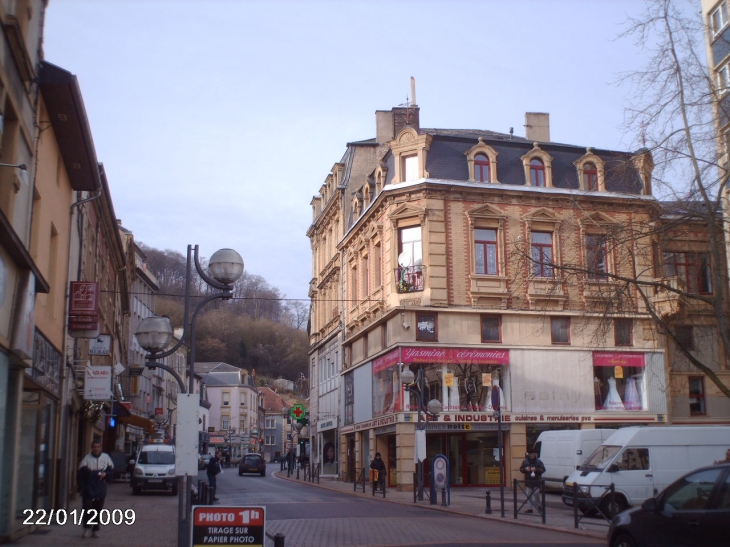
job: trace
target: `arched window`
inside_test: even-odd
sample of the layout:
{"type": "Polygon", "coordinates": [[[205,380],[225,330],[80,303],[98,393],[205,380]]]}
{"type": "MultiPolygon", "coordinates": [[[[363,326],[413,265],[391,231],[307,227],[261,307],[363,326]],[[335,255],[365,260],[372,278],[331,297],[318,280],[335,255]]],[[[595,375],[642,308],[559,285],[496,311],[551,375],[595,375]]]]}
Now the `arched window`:
{"type": "Polygon", "coordinates": [[[583,167],[583,186],[585,190],[590,191],[598,191],[598,172],[595,164],[591,162],[586,162],[583,167]]]}
{"type": "Polygon", "coordinates": [[[537,158],[535,158],[530,161],[530,178],[531,186],[536,187],[546,187],[545,178],[545,167],[543,161],[537,158]]]}
{"type": "Polygon", "coordinates": [[[490,163],[489,158],[484,154],[480,153],[475,155],[474,160],[474,180],[478,182],[491,182],[490,173],[490,163]]]}

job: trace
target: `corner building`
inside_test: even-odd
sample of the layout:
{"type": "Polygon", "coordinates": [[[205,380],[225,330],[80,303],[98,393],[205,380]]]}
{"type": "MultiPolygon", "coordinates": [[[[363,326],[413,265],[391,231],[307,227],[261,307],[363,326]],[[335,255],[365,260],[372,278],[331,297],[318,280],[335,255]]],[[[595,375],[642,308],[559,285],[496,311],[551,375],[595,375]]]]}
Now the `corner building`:
{"type": "Polygon", "coordinates": [[[662,344],[638,295],[606,274],[654,277],[650,220],[660,217],[660,207],[651,194],[652,157],[645,149],[634,153],[600,150],[550,142],[548,114],[526,113],[527,137],[476,130],[421,129],[417,105],[376,112],[376,138],[350,143],[313,201],[314,221],[308,232],[313,249],[312,310],[310,336],[311,406],[317,434],[312,453],[323,463],[324,445],[335,442],[338,463],[328,473],[352,481],[379,451],[388,465],[390,487],[412,490],[417,401],[399,382],[402,369],[423,370],[426,382],[424,401],[439,399],[444,410],[426,425],[427,471],[432,457],[442,453],[449,457],[452,487],[499,485],[498,428],[491,404],[493,390],[500,390],[506,483],[520,477],[518,469],[527,449],[545,429],[595,428],[667,422],[666,375],[662,344]],[[626,246],[608,245],[606,235],[621,230],[632,235],[626,246]]]}

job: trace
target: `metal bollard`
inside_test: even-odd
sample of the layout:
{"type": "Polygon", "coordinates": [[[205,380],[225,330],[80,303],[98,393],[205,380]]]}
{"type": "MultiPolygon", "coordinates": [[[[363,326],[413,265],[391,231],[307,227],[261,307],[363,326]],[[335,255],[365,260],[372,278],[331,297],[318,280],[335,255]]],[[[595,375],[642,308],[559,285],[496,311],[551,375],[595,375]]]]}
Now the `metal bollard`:
{"type": "Polygon", "coordinates": [[[299,480],[300,476],[299,478],[300,466],[297,465],[296,472],[296,479],[299,480]]]}
{"type": "Polygon", "coordinates": [[[441,506],[443,507],[447,507],[446,496],[446,489],[444,488],[441,489],[442,499],[441,506]]]}
{"type": "Polygon", "coordinates": [[[486,499],[486,503],[485,514],[492,514],[491,499],[491,491],[487,490],[485,495],[486,499]]]}
{"type": "Polygon", "coordinates": [[[276,533],[274,537],[274,547],[285,547],[285,535],[280,533],[276,533]]]}
{"type": "Polygon", "coordinates": [[[207,505],[214,505],[216,490],[216,488],[210,487],[208,489],[208,501],[207,505]]]}

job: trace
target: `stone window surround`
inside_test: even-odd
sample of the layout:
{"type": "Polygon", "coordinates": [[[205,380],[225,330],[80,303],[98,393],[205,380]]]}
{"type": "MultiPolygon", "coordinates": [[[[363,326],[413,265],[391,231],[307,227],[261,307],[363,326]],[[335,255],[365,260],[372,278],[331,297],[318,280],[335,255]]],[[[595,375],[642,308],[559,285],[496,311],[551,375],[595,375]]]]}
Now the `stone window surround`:
{"type": "Polygon", "coordinates": [[[583,156],[574,162],[573,162],[577,170],[579,186],[581,190],[588,191],[588,188],[584,187],[584,168],[586,163],[592,163],[595,165],[597,172],[597,190],[595,191],[605,192],[605,163],[601,158],[594,154],[591,147],[587,147],[586,152],[583,156]]]}
{"type": "Polygon", "coordinates": [[[545,169],[545,187],[548,188],[553,187],[552,170],[552,161],[553,159],[548,153],[541,149],[538,142],[534,142],[531,150],[521,157],[525,172],[525,186],[531,186],[530,163],[533,159],[538,159],[542,161],[545,169]]]}
{"type": "Polygon", "coordinates": [[[394,140],[389,142],[388,144],[394,157],[394,174],[393,183],[397,183],[404,182],[404,177],[402,161],[405,156],[417,155],[418,159],[418,174],[417,179],[427,178],[431,175],[425,170],[428,150],[433,139],[432,135],[424,134],[419,135],[416,130],[410,127],[406,127],[398,134],[394,140]]]}
{"type": "Polygon", "coordinates": [[[478,144],[474,146],[465,153],[467,159],[469,174],[468,182],[476,182],[475,177],[475,158],[479,153],[486,155],[489,161],[489,181],[484,181],[490,183],[499,183],[497,175],[497,158],[498,154],[494,149],[483,142],[483,137],[479,137],[478,144]]]}

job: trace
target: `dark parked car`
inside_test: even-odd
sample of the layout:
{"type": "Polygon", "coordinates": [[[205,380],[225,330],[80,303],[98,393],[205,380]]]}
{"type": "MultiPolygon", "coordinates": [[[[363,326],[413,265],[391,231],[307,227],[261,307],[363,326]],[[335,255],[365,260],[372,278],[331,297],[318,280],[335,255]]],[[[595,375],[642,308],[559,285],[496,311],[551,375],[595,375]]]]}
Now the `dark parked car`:
{"type": "Polygon", "coordinates": [[[614,517],[609,528],[608,539],[609,547],[646,547],[661,546],[665,547],[688,546],[715,547],[726,546],[730,537],[730,463],[695,470],[671,484],[655,498],[651,498],[644,502],[642,506],[624,511],[614,517]]]}
{"type": "Polygon", "coordinates": [[[261,454],[252,453],[244,455],[239,464],[238,469],[239,475],[243,475],[245,473],[255,473],[265,477],[266,473],[266,462],[261,454]]]}

